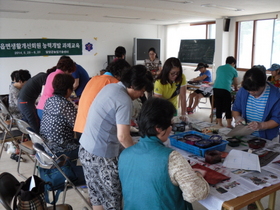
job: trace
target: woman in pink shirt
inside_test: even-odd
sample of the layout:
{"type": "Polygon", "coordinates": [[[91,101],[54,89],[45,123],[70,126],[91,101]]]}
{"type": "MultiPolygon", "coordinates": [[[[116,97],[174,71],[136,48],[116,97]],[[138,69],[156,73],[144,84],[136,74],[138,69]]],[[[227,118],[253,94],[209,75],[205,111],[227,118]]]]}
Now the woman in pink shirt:
{"type": "Polygon", "coordinates": [[[40,98],[39,102],[37,106],[37,112],[40,119],[42,118],[43,111],[46,100],[50,97],[53,96],[53,92],[54,90],[52,84],[54,77],[58,74],[65,74],[63,73],[69,74],[73,73],[76,69],[76,66],[74,61],[68,56],[61,56],[56,66],[56,71],[48,75],[43,91],[43,92],[40,98]]]}

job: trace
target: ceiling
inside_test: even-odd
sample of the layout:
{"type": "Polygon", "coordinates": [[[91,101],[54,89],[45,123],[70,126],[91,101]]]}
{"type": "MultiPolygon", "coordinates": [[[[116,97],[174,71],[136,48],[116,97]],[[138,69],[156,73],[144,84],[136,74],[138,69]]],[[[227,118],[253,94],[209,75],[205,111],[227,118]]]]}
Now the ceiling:
{"type": "Polygon", "coordinates": [[[215,19],[265,13],[279,12],[280,8],[280,0],[191,0],[106,0],[0,0],[0,18],[36,19],[57,20],[80,21],[109,22],[144,24],[165,25],[183,23],[192,23],[210,21],[214,21],[215,19]]]}

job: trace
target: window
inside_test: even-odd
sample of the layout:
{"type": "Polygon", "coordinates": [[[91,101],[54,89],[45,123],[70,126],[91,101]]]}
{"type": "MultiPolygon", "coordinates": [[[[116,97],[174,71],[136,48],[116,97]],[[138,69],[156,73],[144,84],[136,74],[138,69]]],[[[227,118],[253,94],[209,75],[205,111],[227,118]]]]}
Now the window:
{"type": "Polygon", "coordinates": [[[193,24],[189,24],[171,25],[167,26],[166,47],[166,56],[167,58],[172,57],[177,57],[178,55],[181,40],[184,39],[215,39],[216,35],[216,24],[215,20],[210,22],[198,23],[193,24]]]}
{"type": "Polygon", "coordinates": [[[191,35],[189,35],[187,39],[215,39],[216,35],[216,23],[214,22],[208,22],[204,23],[190,24],[190,28],[192,32],[191,35]]]}
{"type": "Polygon", "coordinates": [[[208,24],[207,26],[208,30],[207,39],[215,39],[216,35],[216,24],[208,24]]]}
{"type": "Polygon", "coordinates": [[[244,21],[238,23],[238,32],[237,55],[237,67],[247,69],[251,68],[251,66],[256,65],[263,65],[268,69],[272,63],[279,63],[280,51],[280,22],[276,20],[272,19],[264,20],[244,21]]]}

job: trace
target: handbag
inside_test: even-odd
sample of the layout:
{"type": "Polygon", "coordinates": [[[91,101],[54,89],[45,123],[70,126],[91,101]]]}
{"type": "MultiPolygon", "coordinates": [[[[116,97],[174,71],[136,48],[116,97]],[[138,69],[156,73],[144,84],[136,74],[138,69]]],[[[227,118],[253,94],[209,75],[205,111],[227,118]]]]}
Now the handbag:
{"type": "MultiPolygon", "coordinates": [[[[45,185],[50,185],[50,183],[47,183],[37,176],[35,175],[29,177],[25,182],[21,182],[16,193],[14,197],[13,206],[13,210],[47,210],[47,206],[46,204],[44,192],[45,190],[45,185]],[[30,191],[30,185],[32,181],[32,177],[34,178],[35,186],[30,191]]],[[[54,196],[54,191],[53,193],[53,198],[54,196]]],[[[54,206],[54,210],[55,210],[55,204],[54,206]]]]}
{"type": "MultiPolygon", "coordinates": [[[[46,182],[50,182],[51,184],[51,186],[45,186],[45,194],[46,202],[51,204],[55,204],[57,202],[59,195],[64,189],[65,185],[65,181],[66,179],[62,174],[57,168],[45,169],[47,168],[38,167],[39,173],[41,178],[46,182]],[[52,190],[56,191],[54,200],[51,203],[48,196],[48,191],[49,191],[52,190]]],[[[60,167],[63,172],[70,180],[74,185],[76,183],[78,179],[71,166],[71,164],[69,160],[67,160],[64,165],[60,167]]]]}

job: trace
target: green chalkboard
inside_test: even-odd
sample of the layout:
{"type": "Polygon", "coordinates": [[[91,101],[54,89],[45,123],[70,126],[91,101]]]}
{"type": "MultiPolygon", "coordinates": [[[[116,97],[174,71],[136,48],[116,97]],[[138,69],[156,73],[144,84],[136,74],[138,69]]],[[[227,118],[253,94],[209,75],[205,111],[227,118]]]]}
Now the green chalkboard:
{"type": "Polygon", "coordinates": [[[198,63],[200,62],[209,64],[213,64],[213,61],[215,49],[215,39],[203,39],[189,40],[185,39],[187,40],[181,40],[178,58],[179,58],[182,63],[198,63]]]}

